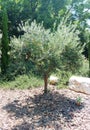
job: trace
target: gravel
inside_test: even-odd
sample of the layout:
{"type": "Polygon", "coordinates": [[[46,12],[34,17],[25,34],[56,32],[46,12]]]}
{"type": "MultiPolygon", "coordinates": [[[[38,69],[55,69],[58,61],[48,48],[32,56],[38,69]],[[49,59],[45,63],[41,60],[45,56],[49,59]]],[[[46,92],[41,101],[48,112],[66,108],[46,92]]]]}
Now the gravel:
{"type": "Polygon", "coordinates": [[[0,130],[90,130],[90,96],[81,93],[77,93],[68,89],[62,89],[58,90],[55,88],[51,86],[50,89],[51,89],[49,93],[48,91],[48,94],[43,94],[43,91],[42,87],[33,89],[23,90],[16,90],[18,89],[10,90],[0,89],[0,130]],[[77,97],[81,97],[82,101],[80,106],[77,106],[76,101],[77,97]]]}

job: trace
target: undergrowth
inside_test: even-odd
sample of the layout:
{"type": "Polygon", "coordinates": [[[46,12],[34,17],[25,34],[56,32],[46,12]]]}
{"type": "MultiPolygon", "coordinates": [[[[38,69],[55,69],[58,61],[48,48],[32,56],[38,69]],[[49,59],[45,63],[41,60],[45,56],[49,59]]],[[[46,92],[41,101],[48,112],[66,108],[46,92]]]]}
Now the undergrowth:
{"type": "Polygon", "coordinates": [[[0,88],[14,89],[16,88],[19,89],[27,89],[35,87],[39,87],[43,85],[43,80],[41,78],[34,75],[28,75],[30,76],[23,74],[25,75],[18,76],[15,78],[16,79],[12,81],[0,80],[0,88]]]}

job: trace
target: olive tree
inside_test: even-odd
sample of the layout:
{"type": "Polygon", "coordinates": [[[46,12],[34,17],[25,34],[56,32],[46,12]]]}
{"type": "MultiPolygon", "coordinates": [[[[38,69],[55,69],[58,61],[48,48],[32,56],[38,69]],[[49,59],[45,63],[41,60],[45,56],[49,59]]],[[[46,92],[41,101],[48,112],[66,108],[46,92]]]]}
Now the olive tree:
{"type": "Polygon", "coordinates": [[[35,20],[34,22],[31,23],[31,25],[29,25],[29,22],[26,22],[24,26],[22,26],[23,31],[25,32],[23,36],[22,37],[17,39],[17,38],[12,39],[11,42],[12,42],[11,46],[13,46],[10,48],[14,48],[13,50],[15,49],[19,51],[17,52],[21,52],[21,57],[23,58],[24,62],[30,61],[28,62],[31,62],[32,61],[35,65],[40,73],[43,77],[44,81],[44,90],[45,94],[47,92],[47,88],[48,78],[51,72],[55,70],[59,65],[60,61],[60,56],[59,56],[61,51],[61,47],[58,42],[56,43],[54,43],[55,39],[53,42],[54,36],[54,34],[49,31],[51,30],[45,30],[43,26],[43,24],[36,24],[35,20]]]}
{"type": "Polygon", "coordinates": [[[20,28],[24,31],[24,35],[22,35],[19,39],[15,38],[11,40],[12,44],[11,43],[11,48],[14,48],[14,51],[17,50],[21,57],[24,61],[25,64],[27,61],[30,62],[32,61],[35,65],[40,73],[43,77],[44,81],[44,91],[46,94],[47,90],[48,78],[49,77],[51,72],[57,70],[55,69],[60,67],[60,56],[66,45],[70,43],[73,43],[73,40],[75,43],[79,42],[78,35],[76,31],[75,33],[75,26],[72,25],[68,26],[67,26],[61,22],[59,26],[58,25],[57,30],[52,33],[49,29],[47,31],[43,26],[43,24],[37,24],[35,21],[30,24],[27,22],[23,25],[24,24],[20,25],[20,28]]]}

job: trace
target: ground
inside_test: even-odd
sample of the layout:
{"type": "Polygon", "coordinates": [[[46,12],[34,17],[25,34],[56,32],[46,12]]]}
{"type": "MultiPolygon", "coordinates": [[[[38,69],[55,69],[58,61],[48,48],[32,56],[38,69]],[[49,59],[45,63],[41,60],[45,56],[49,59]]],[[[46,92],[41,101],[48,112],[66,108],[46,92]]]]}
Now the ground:
{"type": "Polygon", "coordinates": [[[43,94],[43,88],[33,88],[35,89],[21,90],[10,90],[0,89],[0,130],[90,130],[90,96],[85,94],[77,93],[68,89],[61,89],[59,90],[55,89],[51,89],[51,90],[47,95],[43,94]],[[81,97],[82,98],[82,102],[80,106],[78,106],[76,105],[76,101],[77,97],[81,97]]]}

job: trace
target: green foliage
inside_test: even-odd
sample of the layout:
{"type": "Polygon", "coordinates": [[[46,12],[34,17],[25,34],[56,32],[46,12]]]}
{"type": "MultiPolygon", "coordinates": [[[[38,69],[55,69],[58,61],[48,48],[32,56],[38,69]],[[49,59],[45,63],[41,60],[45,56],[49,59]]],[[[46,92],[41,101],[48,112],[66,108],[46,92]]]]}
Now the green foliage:
{"type": "MultiPolygon", "coordinates": [[[[76,24],[78,29],[80,30],[80,34],[79,35],[81,43],[84,44],[86,41],[86,39],[84,35],[85,31],[85,30],[88,26],[89,29],[89,25],[87,23],[87,18],[89,21],[90,15],[89,11],[90,9],[90,5],[89,7],[90,1],[88,0],[85,1],[81,0],[46,0],[48,1],[40,0],[7,0],[9,1],[4,0],[0,0],[0,5],[4,5],[4,7],[6,7],[8,15],[9,23],[9,36],[13,36],[14,35],[18,37],[19,36],[23,34],[24,32],[20,30],[18,32],[17,27],[19,27],[19,24],[21,24],[21,21],[26,22],[29,18],[31,21],[35,20],[39,23],[41,23],[43,20],[43,24],[45,28],[51,28],[53,31],[53,25],[55,21],[57,25],[57,27],[62,18],[66,18],[68,14],[70,16],[67,23],[69,23],[71,21],[74,23],[72,24],[76,24]]],[[[86,46],[85,45],[85,49],[84,53],[87,58],[87,54],[88,55],[86,46]]],[[[0,9],[0,11],[0,19],[1,21],[1,17],[2,13],[0,9]]],[[[0,28],[2,27],[2,23],[0,23],[0,28]]]]}
{"type": "Polygon", "coordinates": [[[34,19],[35,20],[39,23],[42,23],[40,22],[44,21],[44,27],[47,28],[51,28],[53,27],[53,23],[56,21],[61,19],[62,16],[63,18],[62,14],[64,15],[65,12],[67,8],[66,9],[66,4],[67,6],[69,2],[68,2],[65,0],[46,0],[48,1],[40,0],[7,0],[9,1],[4,0],[0,0],[0,5],[2,6],[3,4],[5,8],[6,7],[8,13],[9,23],[9,35],[11,36],[16,35],[17,37],[22,34],[22,31],[18,32],[17,28],[21,22],[21,21],[25,22],[29,19],[31,19],[31,23],[34,19]]]}
{"type": "Polygon", "coordinates": [[[8,33],[8,20],[7,13],[5,9],[3,9],[2,22],[3,26],[2,31],[2,35],[1,48],[2,55],[1,56],[1,70],[2,74],[5,74],[8,66],[9,60],[9,54],[8,56],[9,46],[8,33]]]}
{"type": "Polygon", "coordinates": [[[67,71],[71,71],[73,73],[78,72],[82,66],[83,64],[84,56],[82,54],[82,50],[81,52],[82,48],[83,47],[80,47],[78,43],[75,42],[75,43],[70,44],[66,45],[64,50],[63,51],[61,55],[61,60],[63,67],[64,70],[67,71]]]}
{"type": "MultiPolygon", "coordinates": [[[[27,73],[31,71],[35,74],[45,76],[47,75],[47,77],[58,68],[61,69],[61,77],[63,84],[67,84],[69,72],[87,76],[89,70],[85,67],[88,67],[88,62],[82,63],[82,61],[85,61],[83,56],[82,55],[83,49],[83,45],[81,48],[79,40],[80,41],[81,41],[84,45],[88,38],[84,36],[86,27],[90,27],[87,24],[87,20],[90,16],[89,10],[90,8],[89,4],[89,0],[85,1],[81,0],[46,0],[48,1],[40,0],[7,0],[9,1],[4,0],[0,0],[0,21],[1,19],[2,13],[1,6],[2,8],[3,4],[7,11],[9,24],[9,36],[13,36],[14,35],[19,38],[11,38],[11,50],[12,51],[8,52],[8,46],[2,47],[4,50],[2,50],[3,54],[2,58],[5,64],[7,63],[7,65],[2,65],[2,68],[7,68],[8,62],[8,58],[7,51],[9,55],[10,53],[10,61],[9,68],[8,68],[6,76],[7,80],[15,79],[16,76],[19,75],[27,73]],[[38,23],[41,23],[43,20],[43,24],[39,24],[38,24],[34,21],[35,22],[31,22],[35,19],[38,23]],[[53,29],[53,24],[55,21],[56,27],[53,29]],[[68,20],[64,21],[66,17],[68,15],[69,15],[68,20]],[[46,30],[45,28],[50,28],[51,30],[46,30]],[[80,32],[76,31],[76,28],[78,28],[80,32]],[[71,20],[74,25],[70,24],[71,20]],[[29,18],[30,22],[26,22],[29,18]],[[17,36],[22,35],[24,36],[19,37],[17,36]],[[62,21],[61,22],[62,17],[64,20],[62,21]],[[19,30],[17,30],[17,27],[19,27],[19,30]],[[53,30],[55,32],[50,31],[53,30]],[[5,50],[6,52],[4,55],[5,50]],[[78,37],[79,35],[80,39],[78,37]],[[20,24],[21,26],[18,25],[20,24]]],[[[5,21],[8,21],[4,19],[0,24],[0,29],[4,28],[5,30],[5,21]]],[[[7,36],[8,35],[7,31],[3,30],[2,31],[7,36]]],[[[6,41],[6,38],[1,38],[3,42],[6,41]]],[[[0,50],[0,54],[1,56],[1,52],[0,50]]]]}
{"type": "Polygon", "coordinates": [[[76,73],[72,73],[72,71],[70,69],[66,71],[63,67],[60,71],[60,69],[57,69],[55,73],[52,74],[56,76],[59,77],[59,82],[57,86],[57,88],[60,88],[58,89],[63,88],[69,87],[68,86],[68,82],[70,78],[73,74],[76,75],[86,77],[88,77],[89,67],[89,63],[87,59],[83,59],[82,64],[82,66],[77,70],[74,68],[73,68],[75,72],[76,73]]]}
{"type": "MultiPolygon", "coordinates": [[[[61,47],[59,43],[54,43],[55,40],[53,41],[54,34],[51,33],[50,30],[45,30],[42,24],[36,24],[35,20],[34,22],[31,23],[31,27],[29,24],[29,22],[25,23],[25,27],[24,25],[22,28],[25,33],[21,38],[15,40],[19,42],[17,43],[19,44],[14,43],[14,45],[17,51],[21,45],[21,51],[19,50],[21,52],[22,60],[23,58],[26,64],[29,60],[30,64],[31,62],[36,65],[37,68],[41,74],[41,75],[45,76],[43,75],[49,75],[50,72],[54,70],[55,70],[56,66],[58,67],[58,66],[60,59],[59,55],[61,51],[61,47]],[[59,50],[59,51],[56,50],[60,49],[59,50]],[[18,45],[18,48],[17,46],[18,45]]],[[[28,68],[29,70],[31,69],[29,68],[28,68]]],[[[13,47],[13,44],[12,45],[13,47]]]]}
{"type": "Polygon", "coordinates": [[[0,67],[1,65],[1,42],[2,34],[0,32],[0,67]]]}
{"type": "MultiPolygon", "coordinates": [[[[90,77],[90,29],[88,28],[86,28],[84,35],[84,36],[86,40],[86,48],[88,52],[88,57],[87,55],[88,60],[88,65],[87,64],[88,68],[87,66],[88,73],[88,77],[90,77]]],[[[85,60],[85,62],[86,64],[87,62],[86,63],[87,60],[85,60]]],[[[85,70],[86,70],[86,69],[85,68],[85,70]]]]}
{"type": "MultiPolygon", "coordinates": [[[[72,3],[71,6],[72,4],[71,9],[70,13],[71,11],[71,16],[69,20],[72,21],[73,21],[74,24],[77,24],[77,27],[80,32],[79,36],[80,38],[81,44],[83,45],[87,42],[87,38],[85,36],[85,32],[86,28],[90,28],[89,24],[88,26],[88,21],[90,18],[90,13],[89,12],[90,8],[89,4],[90,6],[90,0],[84,0],[86,1],[82,0],[72,0],[72,3]]],[[[86,46],[85,45],[84,50],[85,50],[83,54],[87,57],[88,57],[88,51],[86,46]]]]}
{"type": "Polygon", "coordinates": [[[90,42],[89,40],[88,47],[88,52],[89,64],[89,78],[90,76],[90,42]]]}
{"type": "Polygon", "coordinates": [[[1,29],[0,31],[0,47],[1,45],[1,40],[2,36],[1,29]]]}
{"type": "Polygon", "coordinates": [[[26,70],[23,63],[23,59],[21,57],[21,49],[20,42],[21,44],[20,40],[18,38],[18,40],[14,37],[15,38],[11,38],[10,47],[11,48],[9,52],[10,57],[9,58],[10,62],[9,63],[7,72],[6,76],[8,80],[12,80],[16,78],[15,77],[18,75],[21,75],[26,73],[26,70]],[[14,48],[13,43],[15,43],[15,47],[14,48]],[[19,41],[20,43],[18,43],[19,41]]]}
{"type": "Polygon", "coordinates": [[[77,97],[76,101],[76,105],[80,106],[82,102],[82,97],[77,97]]]}
{"type": "Polygon", "coordinates": [[[81,76],[79,75],[86,77],[88,77],[89,73],[89,62],[86,58],[85,60],[84,58],[82,66],[78,72],[75,74],[77,75],[81,76]]]}
{"type": "Polygon", "coordinates": [[[62,84],[66,86],[67,85],[68,85],[69,78],[71,77],[72,73],[69,71],[61,70],[57,70],[56,73],[57,75],[60,79],[60,84],[62,84]]]}
{"type": "Polygon", "coordinates": [[[36,24],[35,20],[34,22],[31,23],[31,27],[29,24],[29,22],[26,22],[24,26],[22,26],[22,30],[25,32],[23,36],[21,38],[17,39],[15,39],[15,42],[17,43],[11,44],[11,48],[15,48],[16,51],[20,51],[18,52],[21,53],[20,58],[21,56],[21,60],[22,58],[25,64],[26,69],[28,69],[28,73],[30,70],[30,66],[27,67],[27,62],[29,62],[29,64],[33,63],[42,77],[43,75],[44,79],[45,87],[45,91],[47,91],[47,80],[51,72],[55,70],[59,65],[60,57],[59,58],[60,51],[57,51],[60,47],[59,43],[56,43],[52,42],[54,34],[51,33],[50,30],[45,30],[42,24],[36,24]]]}
{"type": "Polygon", "coordinates": [[[78,38],[79,33],[80,32],[76,30],[76,26],[71,24],[70,23],[67,27],[65,24],[61,23],[58,27],[57,32],[56,30],[55,37],[56,37],[55,40],[57,42],[63,46],[64,44],[64,49],[60,49],[62,50],[62,52],[60,56],[60,60],[62,68],[62,70],[67,71],[71,71],[69,72],[75,73],[76,71],[80,71],[79,70],[82,65],[83,59],[84,61],[84,55],[83,57],[82,53],[84,49],[84,46],[81,46],[79,36],[78,38]]]}
{"type": "Polygon", "coordinates": [[[34,75],[30,73],[30,75],[29,76],[25,75],[17,76],[14,80],[10,81],[7,81],[5,76],[5,80],[0,79],[0,87],[7,89],[17,89],[15,88],[20,89],[29,89],[35,87],[39,87],[43,85],[43,80],[41,78],[34,75]]]}
{"type": "Polygon", "coordinates": [[[44,77],[44,81],[46,86],[47,86],[47,79],[51,73],[55,71],[57,68],[61,69],[61,67],[63,71],[68,71],[74,72],[80,68],[82,64],[82,62],[81,64],[83,58],[82,53],[83,49],[80,45],[79,39],[78,36],[79,32],[77,31],[76,30],[76,26],[71,24],[70,23],[67,27],[66,24],[66,23],[62,21],[58,26],[56,31],[52,32],[48,29],[47,31],[43,26],[43,24],[37,24],[36,21],[35,21],[30,24],[29,25],[29,21],[24,24],[22,23],[23,24],[19,27],[26,33],[19,38],[12,38],[11,41],[11,50],[10,55],[12,56],[11,60],[14,56],[15,57],[14,60],[13,60],[14,62],[16,57],[16,63],[18,58],[19,59],[18,62],[21,61],[23,66],[23,67],[20,68],[26,68],[24,69],[28,72],[32,69],[31,64],[35,70],[42,76],[44,77]],[[75,60],[76,59],[78,60],[75,60]]]}

